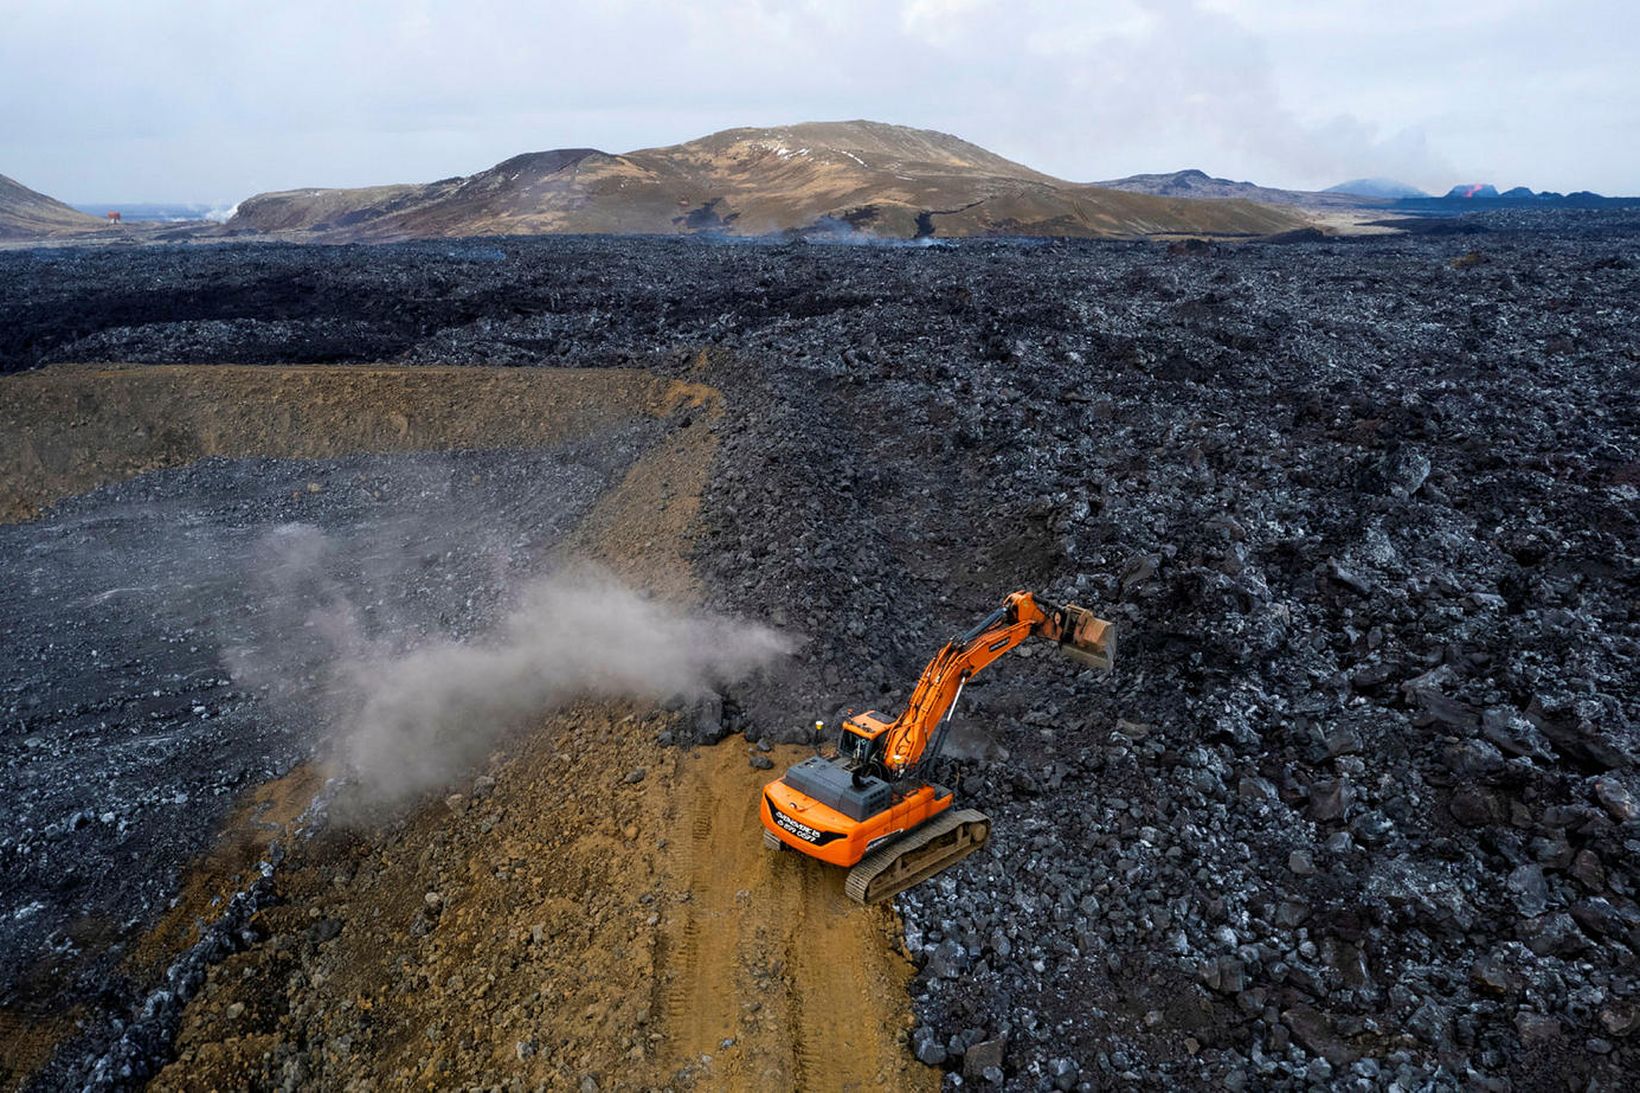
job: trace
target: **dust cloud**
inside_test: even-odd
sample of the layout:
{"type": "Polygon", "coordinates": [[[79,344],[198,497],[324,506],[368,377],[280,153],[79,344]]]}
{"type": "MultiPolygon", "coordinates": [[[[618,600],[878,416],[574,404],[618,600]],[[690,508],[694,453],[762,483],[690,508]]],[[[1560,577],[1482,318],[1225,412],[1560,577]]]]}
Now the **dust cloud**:
{"type": "Polygon", "coordinates": [[[743,679],[791,651],[791,641],[769,628],[649,599],[596,567],[574,567],[525,580],[515,591],[501,595],[491,618],[477,625],[447,604],[420,619],[398,612],[384,614],[376,579],[362,586],[338,572],[337,549],[320,529],[300,524],[276,528],[263,542],[260,619],[255,638],[229,651],[227,662],[238,683],[262,688],[284,713],[318,718],[336,757],[369,799],[388,804],[443,784],[487,755],[504,733],[556,707],[581,698],[690,699],[743,679]]]}

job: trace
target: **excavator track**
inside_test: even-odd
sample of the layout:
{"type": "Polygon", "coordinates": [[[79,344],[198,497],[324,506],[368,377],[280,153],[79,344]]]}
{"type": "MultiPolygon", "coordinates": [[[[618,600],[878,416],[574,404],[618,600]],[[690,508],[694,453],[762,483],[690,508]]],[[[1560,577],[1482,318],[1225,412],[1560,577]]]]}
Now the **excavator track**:
{"type": "Polygon", "coordinates": [[[939,872],[982,847],[989,838],[990,822],[988,817],[975,810],[948,810],[910,833],[868,854],[849,871],[844,889],[851,899],[864,904],[879,902],[939,872]]]}

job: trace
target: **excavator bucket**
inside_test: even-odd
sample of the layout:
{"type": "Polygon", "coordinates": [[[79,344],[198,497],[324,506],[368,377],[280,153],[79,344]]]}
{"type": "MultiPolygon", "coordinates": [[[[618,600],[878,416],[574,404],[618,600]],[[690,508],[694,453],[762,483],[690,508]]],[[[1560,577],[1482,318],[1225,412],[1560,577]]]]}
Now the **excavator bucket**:
{"type": "Polygon", "coordinates": [[[1088,609],[1075,605],[1065,605],[1060,608],[1060,632],[1057,638],[1061,650],[1067,657],[1108,673],[1113,667],[1117,634],[1113,624],[1096,616],[1088,609]]]}

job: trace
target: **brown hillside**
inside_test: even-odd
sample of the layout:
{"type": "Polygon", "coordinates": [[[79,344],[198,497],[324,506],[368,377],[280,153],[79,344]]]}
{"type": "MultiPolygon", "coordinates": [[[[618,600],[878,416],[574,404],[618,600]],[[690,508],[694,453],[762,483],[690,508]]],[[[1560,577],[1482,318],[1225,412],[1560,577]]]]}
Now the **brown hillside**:
{"type": "Polygon", "coordinates": [[[100,221],[65,204],[29,188],[4,175],[0,175],[0,239],[25,239],[95,230],[102,226],[100,221]]]}
{"type": "Polygon", "coordinates": [[[1121,193],[1055,179],[948,134],[863,121],[722,131],[684,144],[613,155],[589,149],[569,149],[518,156],[472,176],[412,187],[296,191],[258,196],[243,203],[230,228],[263,232],[303,231],[327,237],[378,241],[485,234],[600,233],[676,234],[710,231],[749,236],[840,225],[883,237],[1000,234],[1092,236],[1131,236],[1161,233],[1264,234],[1304,226],[1300,215],[1243,202],[1200,203],[1121,193]]]}

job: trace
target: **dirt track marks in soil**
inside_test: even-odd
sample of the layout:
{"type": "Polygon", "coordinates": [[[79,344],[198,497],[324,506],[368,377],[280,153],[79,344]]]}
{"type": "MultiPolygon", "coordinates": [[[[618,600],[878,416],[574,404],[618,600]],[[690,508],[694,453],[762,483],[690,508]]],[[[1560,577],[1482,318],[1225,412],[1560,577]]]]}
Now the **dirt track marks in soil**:
{"type": "MultiPolygon", "coordinates": [[[[903,1045],[908,1015],[894,1000],[903,995],[912,966],[895,952],[898,928],[890,910],[856,906],[842,892],[843,871],[763,847],[756,803],[767,774],[750,768],[733,742],[682,757],[666,823],[676,839],[661,862],[672,891],[688,895],[671,906],[659,952],[670,1054],[683,1074],[707,1088],[834,1090],[937,1087],[937,1074],[916,1064],[903,1045]]],[[[774,754],[779,769],[806,756],[806,749],[785,746],[774,754]]]]}

